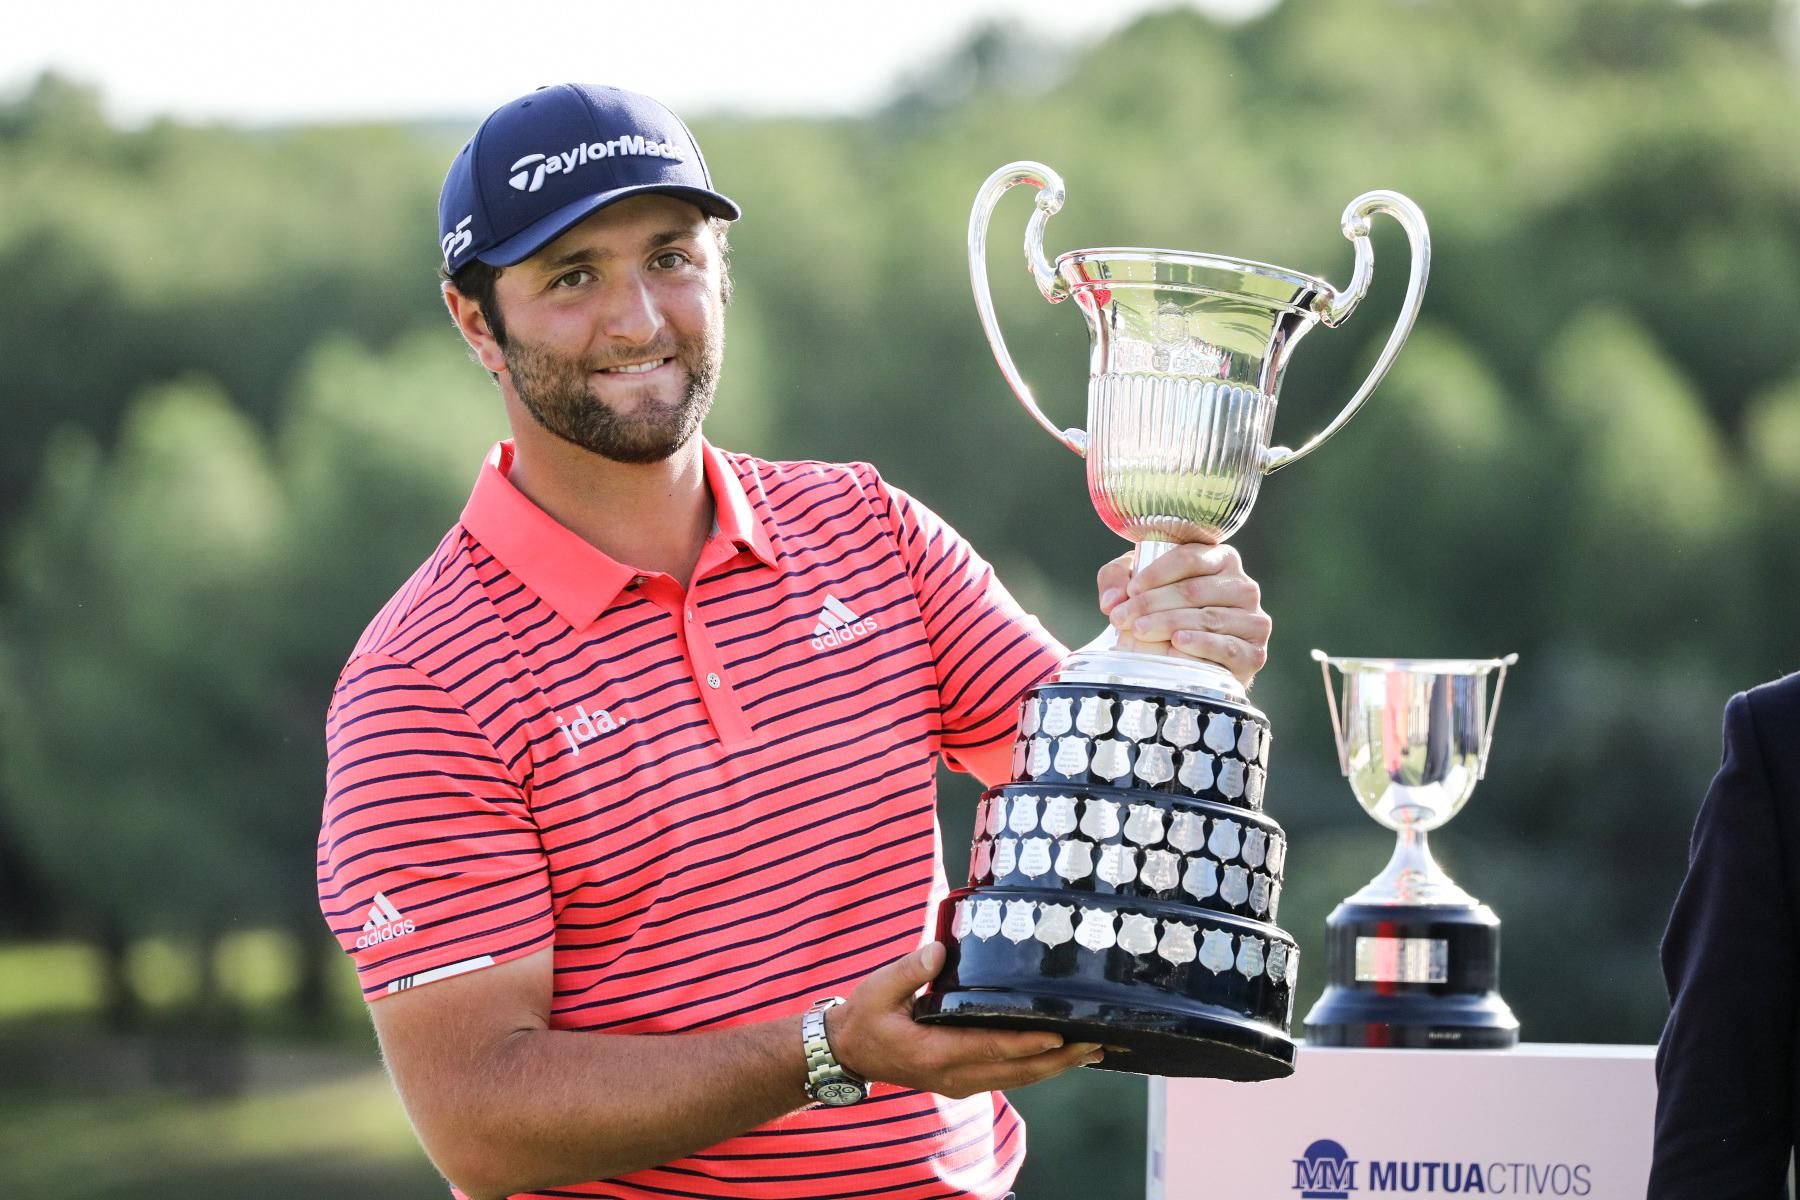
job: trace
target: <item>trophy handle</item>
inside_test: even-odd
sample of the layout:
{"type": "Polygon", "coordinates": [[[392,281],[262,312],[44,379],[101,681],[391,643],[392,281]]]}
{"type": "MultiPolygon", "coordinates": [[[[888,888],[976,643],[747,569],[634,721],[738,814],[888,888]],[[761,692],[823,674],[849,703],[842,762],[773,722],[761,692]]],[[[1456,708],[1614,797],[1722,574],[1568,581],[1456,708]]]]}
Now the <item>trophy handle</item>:
{"type": "MultiPolygon", "coordinates": [[[[1320,665],[1328,702],[1341,771],[1346,778],[1350,776],[1347,743],[1339,710],[1339,702],[1331,681],[1329,656],[1323,650],[1315,648],[1310,654],[1320,665]]],[[[1489,734],[1492,728],[1490,721],[1489,734]]]]}
{"type": "Polygon", "coordinates": [[[1274,445],[1263,452],[1261,470],[1267,475],[1306,456],[1338,431],[1362,406],[1387,373],[1416,320],[1429,270],[1430,250],[1429,230],[1423,213],[1410,199],[1394,191],[1378,190],[1360,195],[1347,206],[1342,218],[1342,232],[1354,244],[1355,262],[1352,279],[1346,289],[1319,298],[1314,310],[1325,325],[1334,328],[1348,318],[1367,293],[1372,275],[1373,249],[1369,237],[1372,215],[1385,212],[1404,228],[1410,245],[1411,263],[1407,290],[1397,321],[1376,363],[1358,390],[1328,426],[1296,450],[1274,445]]]}
{"type": "Polygon", "coordinates": [[[1508,655],[1500,660],[1499,673],[1486,727],[1483,734],[1477,779],[1485,779],[1493,730],[1496,721],[1508,668],[1519,660],[1516,652],[1508,655]]]}
{"type": "Polygon", "coordinates": [[[1043,234],[1048,219],[1062,208],[1066,194],[1062,179],[1052,168],[1034,161],[1022,160],[1007,164],[996,170],[980,188],[971,212],[968,233],[968,251],[972,286],[979,318],[1002,374],[1029,414],[1058,441],[1079,455],[1085,456],[1088,434],[1079,428],[1058,429],[1041,411],[1015,365],[1002,336],[993,307],[986,266],[986,239],[992,213],[1001,196],[1015,185],[1027,182],[1038,189],[1035,210],[1025,232],[1024,251],[1028,267],[1042,295],[1053,304],[1066,298],[1067,291],[1043,253],[1043,234]]]}

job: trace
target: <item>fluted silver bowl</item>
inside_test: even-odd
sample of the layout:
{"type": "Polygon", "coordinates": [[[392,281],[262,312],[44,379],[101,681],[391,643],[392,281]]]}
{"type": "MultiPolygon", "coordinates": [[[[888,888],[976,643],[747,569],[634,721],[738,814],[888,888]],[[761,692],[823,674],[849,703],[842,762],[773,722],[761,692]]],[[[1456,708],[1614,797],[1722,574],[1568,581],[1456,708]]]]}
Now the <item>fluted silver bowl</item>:
{"type": "Polygon", "coordinates": [[[1255,501],[1273,434],[1278,386],[1294,344],[1319,320],[1318,307],[1335,293],[1324,281],[1258,263],[1183,252],[1122,248],[1073,251],[1056,259],[1057,277],[1090,324],[1091,350],[1086,457],[1089,494],[1103,523],[1130,542],[1222,541],[1242,526],[1255,501]]]}

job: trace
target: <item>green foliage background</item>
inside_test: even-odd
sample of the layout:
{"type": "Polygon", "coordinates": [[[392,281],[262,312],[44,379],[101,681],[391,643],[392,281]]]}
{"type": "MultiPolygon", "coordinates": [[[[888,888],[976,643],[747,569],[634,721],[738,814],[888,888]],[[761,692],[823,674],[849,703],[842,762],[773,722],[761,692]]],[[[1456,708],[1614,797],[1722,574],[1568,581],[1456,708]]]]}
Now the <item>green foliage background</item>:
{"type": "MultiPolygon", "coordinates": [[[[1653,1041],[1665,1009],[1654,954],[1730,693],[1800,665],[1800,553],[1800,154],[1793,9],[1774,0],[1289,0],[1262,19],[1231,27],[1179,9],[1141,19],[1101,44],[1049,54],[1018,30],[988,30],[865,119],[696,119],[715,176],[747,213],[733,233],[736,292],[713,440],[772,457],[865,458],[954,521],[1068,641],[1095,629],[1091,573],[1121,548],[1091,513],[1077,461],[1041,436],[1008,396],[974,320],[963,253],[967,204],[989,170],[1016,157],[1049,162],[1069,183],[1049,246],[1157,244],[1257,258],[1343,282],[1351,259],[1336,222],[1344,201],[1373,186],[1406,191],[1430,216],[1435,257],[1421,322],[1380,394],[1325,451],[1271,480],[1239,542],[1277,623],[1270,664],[1255,693],[1280,733],[1267,806],[1294,837],[1282,923],[1303,941],[1302,1014],[1322,984],[1324,916],[1383,863],[1390,838],[1359,813],[1336,769],[1319,678],[1305,651],[1478,657],[1518,650],[1486,783],[1435,848],[1455,876],[1505,918],[1504,988],[1532,1040],[1653,1041]]],[[[324,702],[361,626],[454,521],[484,448],[505,431],[491,385],[451,332],[435,293],[434,193],[465,128],[109,126],[92,91],[49,76],[0,109],[0,413],[0,554],[0,934],[211,939],[245,925],[287,928],[325,970],[311,890],[324,702]]],[[[1021,1191],[1033,1199],[1090,1194],[1082,1180],[1137,1177],[1142,1126],[1139,1084],[1086,1077],[1020,1094],[1037,1133],[1021,1191]]],[[[1332,416],[1384,340],[1405,279],[1405,239],[1378,224],[1375,291],[1349,324],[1308,338],[1284,387],[1281,438],[1293,445],[1332,416]]],[[[1046,407],[1077,421],[1088,341],[1079,317],[1042,304],[1015,255],[1028,201],[1003,203],[992,236],[996,297],[1013,351],[1046,407]]],[[[959,779],[944,788],[948,858],[962,860],[974,790],[959,779]]]]}

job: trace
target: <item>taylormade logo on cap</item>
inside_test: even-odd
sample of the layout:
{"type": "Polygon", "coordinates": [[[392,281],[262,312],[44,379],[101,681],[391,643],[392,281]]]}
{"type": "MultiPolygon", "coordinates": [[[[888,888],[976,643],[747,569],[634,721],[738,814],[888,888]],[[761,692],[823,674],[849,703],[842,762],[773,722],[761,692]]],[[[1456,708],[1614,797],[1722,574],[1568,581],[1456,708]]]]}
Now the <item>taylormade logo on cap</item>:
{"type": "Polygon", "coordinates": [[[438,203],[438,235],[446,274],[454,274],[475,259],[500,268],[520,263],[599,209],[631,196],[660,192],[690,202],[709,217],[735,221],[741,214],[736,204],[715,190],[701,150],[678,116],[650,97],[603,85],[559,84],[524,95],[490,113],[451,163],[438,203]]]}
{"type": "Polygon", "coordinates": [[[540,189],[547,174],[568,173],[588,163],[616,155],[659,157],[682,162],[682,155],[672,143],[638,135],[626,135],[620,138],[579,144],[568,150],[554,154],[533,153],[525,155],[512,164],[508,183],[518,191],[535,192],[540,189]]]}
{"type": "Polygon", "coordinates": [[[455,258],[470,247],[473,241],[473,234],[470,228],[473,220],[473,213],[463,217],[450,233],[445,234],[441,241],[441,246],[446,267],[455,258]]]}

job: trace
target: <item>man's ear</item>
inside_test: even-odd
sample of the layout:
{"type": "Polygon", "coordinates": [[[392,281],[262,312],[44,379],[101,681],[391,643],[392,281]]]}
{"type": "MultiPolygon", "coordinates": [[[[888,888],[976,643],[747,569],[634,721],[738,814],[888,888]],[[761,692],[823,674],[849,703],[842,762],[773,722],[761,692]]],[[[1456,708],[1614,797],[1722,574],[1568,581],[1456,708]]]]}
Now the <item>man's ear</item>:
{"type": "Polygon", "coordinates": [[[452,321],[483,367],[495,375],[506,369],[504,355],[479,304],[459,292],[452,282],[445,281],[442,286],[442,293],[452,321]]]}

